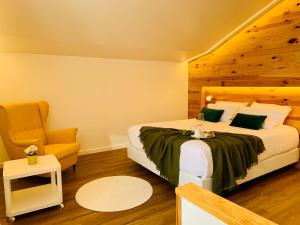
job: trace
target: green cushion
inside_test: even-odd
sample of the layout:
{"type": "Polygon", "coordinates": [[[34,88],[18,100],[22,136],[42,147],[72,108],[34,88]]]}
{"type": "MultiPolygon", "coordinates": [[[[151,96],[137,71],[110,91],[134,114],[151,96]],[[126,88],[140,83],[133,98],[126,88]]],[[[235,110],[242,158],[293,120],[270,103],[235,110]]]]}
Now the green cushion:
{"type": "Polygon", "coordinates": [[[261,128],[267,116],[261,115],[254,115],[238,113],[237,114],[232,121],[230,125],[231,126],[240,127],[244,128],[257,130],[261,128]]]}
{"type": "Polygon", "coordinates": [[[205,114],[204,115],[204,119],[205,121],[214,122],[218,122],[220,119],[224,111],[225,110],[212,109],[204,107],[201,109],[201,113],[205,114]]]}

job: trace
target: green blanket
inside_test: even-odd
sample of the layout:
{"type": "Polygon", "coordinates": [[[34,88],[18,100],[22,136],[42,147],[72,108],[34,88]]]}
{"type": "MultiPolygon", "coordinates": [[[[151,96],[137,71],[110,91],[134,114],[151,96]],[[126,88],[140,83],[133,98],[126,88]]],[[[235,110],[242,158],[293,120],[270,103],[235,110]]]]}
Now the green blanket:
{"type": "MultiPolygon", "coordinates": [[[[240,134],[227,133],[219,132],[215,132],[216,137],[209,139],[200,139],[208,144],[212,152],[213,164],[213,192],[220,194],[221,193],[226,190],[233,190],[237,185],[236,180],[241,179],[245,177],[249,168],[258,163],[258,154],[264,152],[264,146],[262,140],[256,136],[240,134]]],[[[145,126],[140,129],[140,139],[144,147],[147,157],[154,162],[162,177],[166,178],[171,183],[178,186],[179,174],[179,170],[180,148],[183,143],[194,139],[181,130],[167,128],[149,127],[145,126]]]]}

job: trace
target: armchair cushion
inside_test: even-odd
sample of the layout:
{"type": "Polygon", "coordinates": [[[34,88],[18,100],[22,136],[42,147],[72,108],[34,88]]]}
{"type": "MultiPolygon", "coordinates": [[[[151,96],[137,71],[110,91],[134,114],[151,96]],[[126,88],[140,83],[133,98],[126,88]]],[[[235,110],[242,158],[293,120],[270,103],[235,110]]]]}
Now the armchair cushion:
{"type": "Polygon", "coordinates": [[[68,144],[52,144],[46,145],[44,146],[44,150],[45,154],[53,154],[58,158],[56,159],[61,159],[70,155],[74,154],[78,154],[80,147],[79,143],[70,143],[68,144]]]}
{"type": "MultiPolygon", "coordinates": [[[[38,147],[38,155],[44,155],[44,144],[42,140],[38,139],[29,139],[25,140],[12,140],[13,142],[16,146],[17,147],[24,147],[24,149],[30,146],[30,145],[34,145],[38,147]]],[[[25,154],[23,151],[22,154],[25,154]]],[[[25,155],[24,156],[25,158],[25,155]]]]}
{"type": "Polygon", "coordinates": [[[72,143],[76,142],[76,138],[77,130],[76,128],[68,128],[70,129],[65,129],[53,131],[46,131],[46,135],[48,143],[49,144],[57,144],[68,143],[72,143]]]}

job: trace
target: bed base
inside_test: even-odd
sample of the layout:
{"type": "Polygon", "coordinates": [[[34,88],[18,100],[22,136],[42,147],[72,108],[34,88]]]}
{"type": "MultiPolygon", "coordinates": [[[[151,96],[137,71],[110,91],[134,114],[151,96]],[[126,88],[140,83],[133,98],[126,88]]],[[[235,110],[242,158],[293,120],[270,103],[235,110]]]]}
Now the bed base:
{"type": "MultiPolygon", "coordinates": [[[[240,184],[256,178],[276,170],[284,167],[291,164],[298,162],[299,158],[299,148],[295,148],[287,152],[280,154],[259,162],[259,163],[248,170],[247,176],[243,179],[237,181],[238,184],[240,184]]],[[[155,164],[147,158],[146,154],[145,154],[144,150],[140,150],[130,144],[127,149],[127,154],[129,158],[151,171],[156,174],[160,176],[160,172],[156,168],[155,164]]],[[[203,178],[195,176],[180,170],[179,175],[179,186],[188,183],[195,183],[200,186],[212,192],[212,177],[203,178]]]]}

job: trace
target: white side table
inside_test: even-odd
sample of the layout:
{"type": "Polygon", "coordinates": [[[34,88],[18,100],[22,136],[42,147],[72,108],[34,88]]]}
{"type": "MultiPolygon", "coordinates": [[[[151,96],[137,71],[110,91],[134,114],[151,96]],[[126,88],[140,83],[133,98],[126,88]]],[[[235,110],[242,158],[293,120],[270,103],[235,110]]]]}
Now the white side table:
{"type": "Polygon", "coordinates": [[[28,165],[27,159],[21,159],[4,162],[3,167],[4,193],[5,195],[6,215],[12,223],[15,219],[15,216],[57,205],[59,205],[63,208],[62,184],[61,175],[61,166],[60,164],[54,155],[46,155],[44,156],[38,156],[38,163],[34,165],[28,165]],[[51,172],[51,183],[20,190],[15,191],[11,191],[11,180],[21,178],[42,174],[51,172]]]}

